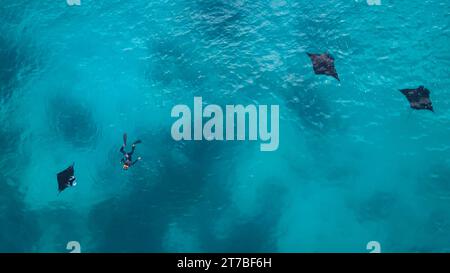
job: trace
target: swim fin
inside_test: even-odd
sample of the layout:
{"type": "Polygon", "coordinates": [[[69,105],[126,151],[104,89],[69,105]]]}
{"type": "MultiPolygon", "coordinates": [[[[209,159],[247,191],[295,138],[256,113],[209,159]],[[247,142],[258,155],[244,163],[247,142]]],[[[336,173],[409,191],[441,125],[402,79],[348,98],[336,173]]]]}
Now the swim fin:
{"type": "Polygon", "coordinates": [[[127,135],[125,132],[123,135],[123,143],[125,147],[127,143],[127,135]]]}
{"type": "Polygon", "coordinates": [[[135,140],[137,141],[133,142],[133,145],[139,144],[143,142],[140,140],[135,140]]]}

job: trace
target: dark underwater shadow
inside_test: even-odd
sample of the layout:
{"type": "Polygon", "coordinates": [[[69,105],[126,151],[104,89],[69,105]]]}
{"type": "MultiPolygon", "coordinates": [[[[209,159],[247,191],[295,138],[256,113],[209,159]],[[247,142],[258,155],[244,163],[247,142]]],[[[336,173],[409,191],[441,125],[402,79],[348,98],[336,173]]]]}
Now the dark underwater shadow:
{"type": "Polygon", "coordinates": [[[18,181],[11,177],[7,178],[0,174],[0,192],[1,190],[0,201],[2,205],[0,208],[0,222],[2,223],[0,226],[0,252],[32,252],[36,243],[39,240],[40,230],[35,213],[26,208],[26,206],[23,202],[23,195],[21,195],[13,185],[18,185],[18,181]]]}
{"type": "Polygon", "coordinates": [[[23,84],[32,73],[34,71],[38,68],[38,62],[37,58],[32,57],[30,50],[26,45],[26,41],[11,41],[5,36],[0,36],[0,101],[8,101],[14,91],[18,86],[23,84]],[[22,42],[19,45],[18,42],[22,42]]]}
{"type": "Polygon", "coordinates": [[[208,40],[221,40],[230,41],[236,39],[241,29],[245,23],[245,18],[249,15],[245,3],[240,1],[206,0],[198,0],[192,1],[191,12],[192,10],[191,18],[195,31],[199,33],[208,40]]]}
{"type": "Polygon", "coordinates": [[[341,15],[347,13],[354,13],[358,6],[353,3],[347,3],[343,2],[335,4],[331,4],[328,2],[315,2],[314,4],[298,5],[296,9],[298,16],[296,16],[295,23],[299,31],[301,31],[301,35],[296,35],[297,42],[300,46],[309,50],[314,50],[325,51],[332,54],[335,57],[340,57],[339,53],[345,53],[350,54],[354,52],[354,49],[364,50],[364,47],[355,47],[355,41],[351,40],[351,36],[343,34],[341,30],[345,29],[343,18],[341,18],[341,15]]]}
{"type": "Polygon", "coordinates": [[[87,231],[84,227],[84,219],[82,215],[70,207],[58,202],[52,202],[49,206],[35,211],[36,221],[45,237],[49,236],[44,245],[39,247],[43,250],[39,252],[46,252],[67,253],[71,251],[66,249],[66,246],[69,241],[79,241],[81,245],[81,251],[85,253],[85,247],[89,248],[88,242],[81,240],[87,237],[85,233],[87,231]]]}
{"type": "Polygon", "coordinates": [[[390,218],[394,211],[398,206],[398,198],[394,194],[387,192],[374,192],[366,199],[364,199],[357,203],[352,206],[356,214],[357,220],[361,223],[369,222],[371,221],[375,222],[386,221],[390,218]]]}
{"type": "MultiPolygon", "coordinates": [[[[197,229],[197,235],[200,239],[200,243],[201,247],[205,252],[246,253],[254,252],[258,253],[269,252],[277,252],[277,236],[278,222],[282,214],[285,205],[284,202],[287,189],[279,186],[275,183],[276,179],[269,179],[270,183],[262,188],[259,192],[258,203],[259,207],[254,214],[246,218],[240,219],[238,213],[231,212],[234,217],[231,221],[231,230],[227,230],[228,234],[219,236],[216,232],[217,223],[223,215],[217,210],[206,210],[197,214],[196,222],[190,222],[196,231],[197,229]]],[[[231,211],[236,210],[229,205],[225,208],[231,211]]]]}
{"type": "MultiPolygon", "coordinates": [[[[181,20],[190,26],[181,34],[176,31],[176,27],[164,31],[178,34],[172,36],[162,33],[152,36],[164,38],[155,38],[148,43],[149,52],[152,57],[147,69],[146,76],[151,82],[165,88],[175,86],[208,92],[212,89],[221,89],[213,91],[223,92],[230,91],[231,87],[223,88],[223,85],[230,83],[230,79],[238,79],[240,74],[236,75],[235,67],[239,67],[239,61],[247,55],[246,48],[240,48],[236,45],[230,47],[230,43],[239,42],[243,37],[235,37],[242,26],[251,7],[238,1],[204,0],[188,1],[182,13],[177,14],[176,21],[181,20]]],[[[172,16],[169,20],[175,20],[172,16]]]]}
{"type": "MultiPolygon", "coordinates": [[[[441,161],[437,160],[425,168],[425,166],[422,166],[423,170],[423,174],[416,179],[420,181],[419,188],[421,193],[425,194],[431,198],[438,198],[442,200],[450,200],[450,185],[449,181],[450,173],[450,167],[445,164],[444,160],[446,160],[445,156],[441,156],[441,161]]],[[[450,203],[450,201],[447,202],[450,203]]]]}
{"type": "Polygon", "coordinates": [[[32,39],[32,30],[24,24],[25,16],[27,12],[27,7],[34,4],[21,0],[14,1],[10,0],[2,1],[2,7],[0,10],[0,17],[1,19],[0,26],[0,102],[8,100],[19,86],[23,85],[41,65],[42,59],[38,50],[35,46],[32,39]]]}
{"type": "Polygon", "coordinates": [[[94,147],[99,134],[99,130],[93,116],[91,109],[81,102],[70,96],[59,95],[50,99],[48,103],[48,107],[47,111],[49,120],[48,125],[55,134],[75,147],[79,148],[94,147]]]}
{"type": "Polygon", "coordinates": [[[4,152],[0,159],[0,168],[5,171],[0,172],[0,252],[32,252],[36,243],[39,239],[40,233],[40,228],[37,223],[36,214],[28,209],[24,201],[24,196],[20,189],[20,177],[23,173],[23,170],[28,163],[27,156],[19,146],[22,145],[21,141],[20,131],[5,127],[0,129],[0,149],[4,152]]]}
{"type": "Polygon", "coordinates": [[[298,90],[293,97],[284,97],[287,101],[287,106],[299,117],[300,125],[299,123],[301,129],[305,130],[305,129],[317,136],[324,134],[325,135],[330,132],[335,130],[342,129],[339,125],[339,120],[334,113],[327,101],[315,90],[298,88],[298,90]]]}
{"type": "MultiPolygon", "coordinates": [[[[211,172],[211,163],[219,160],[233,149],[225,151],[219,142],[206,143],[202,142],[176,143],[170,138],[170,134],[158,132],[152,132],[138,135],[143,142],[136,148],[136,155],[141,155],[144,159],[129,171],[127,183],[129,190],[126,194],[105,201],[93,208],[89,217],[89,227],[95,239],[95,251],[118,252],[159,252],[164,251],[164,238],[169,228],[169,224],[175,219],[182,218],[193,208],[204,202],[222,204],[225,199],[220,197],[225,190],[222,182],[225,178],[211,172]],[[204,190],[213,183],[215,194],[213,198],[204,190]]],[[[227,166],[231,167],[233,163],[228,161],[227,166]]]]}

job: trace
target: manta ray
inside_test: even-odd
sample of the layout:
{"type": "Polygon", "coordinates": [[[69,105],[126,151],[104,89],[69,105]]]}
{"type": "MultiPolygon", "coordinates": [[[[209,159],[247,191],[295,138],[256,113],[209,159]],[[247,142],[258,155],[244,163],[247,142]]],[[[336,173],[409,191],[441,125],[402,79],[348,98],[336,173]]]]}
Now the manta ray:
{"type": "Polygon", "coordinates": [[[435,112],[434,111],[431,100],[430,99],[430,91],[423,86],[419,86],[418,88],[414,89],[404,89],[400,90],[401,93],[406,96],[406,97],[410,104],[410,107],[417,110],[429,110],[433,112],[435,112]]]}
{"type": "Polygon", "coordinates": [[[311,60],[313,65],[313,67],[315,74],[320,75],[324,75],[331,76],[340,81],[340,80],[336,71],[334,63],[334,58],[330,55],[326,53],[322,54],[317,54],[307,53],[311,60]]]}
{"type": "Polygon", "coordinates": [[[62,171],[57,174],[58,188],[59,193],[60,193],[67,188],[76,185],[74,171],[74,164],[73,164],[69,166],[69,167],[62,171]]]}

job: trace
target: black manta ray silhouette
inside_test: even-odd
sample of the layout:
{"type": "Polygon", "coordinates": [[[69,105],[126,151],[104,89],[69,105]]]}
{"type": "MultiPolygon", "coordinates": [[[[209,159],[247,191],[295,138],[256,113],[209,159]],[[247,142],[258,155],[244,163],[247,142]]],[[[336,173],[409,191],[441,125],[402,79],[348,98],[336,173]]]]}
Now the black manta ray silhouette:
{"type": "Polygon", "coordinates": [[[74,186],[74,182],[75,178],[74,173],[74,164],[73,164],[67,168],[59,173],[57,174],[58,188],[59,193],[66,189],[66,188],[70,186],[74,186]]]}
{"type": "Polygon", "coordinates": [[[317,54],[307,53],[311,60],[313,65],[313,67],[315,74],[320,75],[325,75],[335,77],[339,82],[340,80],[336,71],[334,63],[334,58],[330,55],[326,53],[322,54],[317,54]]]}
{"type": "Polygon", "coordinates": [[[414,89],[404,89],[400,90],[401,93],[405,95],[410,104],[411,108],[418,110],[429,110],[433,112],[435,112],[434,111],[431,100],[430,99],[430,91],[423,86],[419,86],[418,88],[414,89]]]}

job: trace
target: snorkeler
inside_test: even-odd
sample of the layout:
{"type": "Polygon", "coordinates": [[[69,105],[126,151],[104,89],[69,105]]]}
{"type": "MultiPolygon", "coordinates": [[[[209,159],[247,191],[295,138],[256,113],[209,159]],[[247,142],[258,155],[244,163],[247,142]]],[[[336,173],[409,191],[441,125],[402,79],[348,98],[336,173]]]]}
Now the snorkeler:
{"type": "Polygon", "coordinates": [[[132,156],[135,150],[136,144],[138,144],[142,142],[140,140],[136,140],[136,141],[132,143],[132,148],[131,152],[125,152],[125,148],[127,144],[126,145],[127,140],[127,136],[126,132],[123,136],[123,144],[120,150],[120,151],[124,156],[121,161],[124,170],[128,170],[130,166],[134,165],[137,161],[141,160],[141,157],[138,157],[133,163],[132,158],[132,156]]]}

